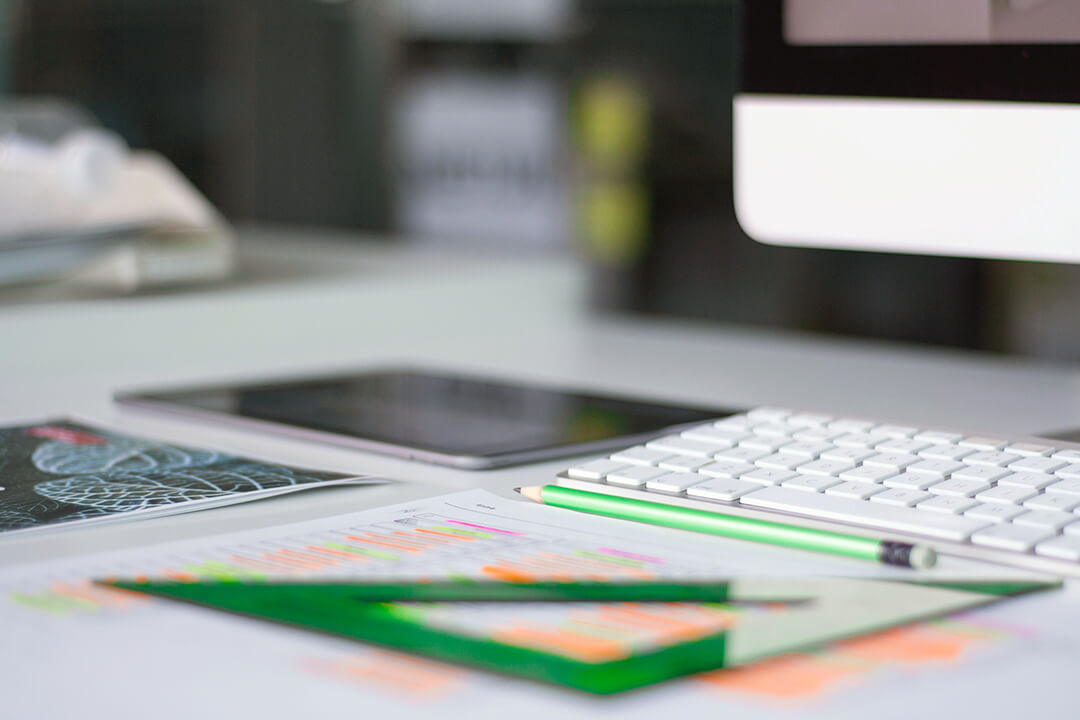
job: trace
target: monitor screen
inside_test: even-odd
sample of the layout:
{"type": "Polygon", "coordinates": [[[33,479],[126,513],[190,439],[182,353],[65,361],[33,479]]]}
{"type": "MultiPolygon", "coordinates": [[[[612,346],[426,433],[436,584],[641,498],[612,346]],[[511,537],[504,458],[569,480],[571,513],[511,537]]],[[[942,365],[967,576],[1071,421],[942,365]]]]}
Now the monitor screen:
{"type": "Polygon", "coordinates": [[[742,3],[742,62],[735,104],[735,200],[738,219],[752,238],[774,244],[992,258],[1080,262],[1080,208],[1071,189],[1080,186],[1080,87],[1074,71],[1080,61],[1080,2],[1065,0],[756,0],[742,3]]]}

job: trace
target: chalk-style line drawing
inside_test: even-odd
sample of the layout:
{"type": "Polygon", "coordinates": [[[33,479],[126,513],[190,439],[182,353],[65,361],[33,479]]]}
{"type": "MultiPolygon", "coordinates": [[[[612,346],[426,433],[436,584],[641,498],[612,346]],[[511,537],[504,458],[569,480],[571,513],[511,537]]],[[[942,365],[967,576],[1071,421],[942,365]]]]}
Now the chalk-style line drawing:
{"type": "Polygon", "coordinates": [[[0,531],[4,530],[17,529],[36,524],[38,522],[36,517],[31,513],[19,508],[0,507],[0,531]]]}
{"type": "Polygon", "coordinates": [[[111,437],[107,443],[96,445],[77,445],[61,441],[46,442],[35,449],[32,458],[34,465],[42,472],[58,475],[79,475],[105,473],[138,473],[204,466],[228,458],[217,452],[168,446],[139,440],[111,437]]]}
{"type": "Polygon", "coordinates": [[[273,488],[316,482],[316,478],[296,474],[285,468],[267,466],[256,463],[239,463],[231,466],[220,468],[208,467],[139,473],[110,473],[88,474],[44,481],[33,486],[36,493],[49,499],[89,508],[97,508],[111,512],[126,511],[273,488]]]}

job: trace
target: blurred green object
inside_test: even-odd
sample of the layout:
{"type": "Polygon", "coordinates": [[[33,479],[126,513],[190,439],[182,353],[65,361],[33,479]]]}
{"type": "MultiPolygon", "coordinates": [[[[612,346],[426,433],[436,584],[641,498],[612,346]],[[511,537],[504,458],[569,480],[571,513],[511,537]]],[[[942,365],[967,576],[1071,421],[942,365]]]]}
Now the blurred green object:
{"type": "Polygon", "coordinates": [[[648,181],[646,169],[651,131],[649,120],[649,99],[633,78],[600,72],[584,78],[578,84],[573,111],[576,144],[580,163],[577,218],[578,230],[583,252],[595,264],[616,268],[628,266],[640,260],[649,242],[650,222],[648,181]]]}

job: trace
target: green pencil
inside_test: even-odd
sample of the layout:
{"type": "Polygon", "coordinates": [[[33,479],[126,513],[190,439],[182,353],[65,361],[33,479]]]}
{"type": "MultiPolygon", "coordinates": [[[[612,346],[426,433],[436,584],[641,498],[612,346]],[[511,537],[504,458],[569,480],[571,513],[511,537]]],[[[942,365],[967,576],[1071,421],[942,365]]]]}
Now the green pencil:
{"type": "Polygon", "coordinates": [[[776,522],[753,519],[584,491],[552,485],[516,488],[518,492],[531,500],[548,505],[612,517],[733,538],[838,555],[888,564],[921,569],[932,567],[936,562],[936,552],[928,546],[867,538],[843,533],[799,527],[776,522]]]}

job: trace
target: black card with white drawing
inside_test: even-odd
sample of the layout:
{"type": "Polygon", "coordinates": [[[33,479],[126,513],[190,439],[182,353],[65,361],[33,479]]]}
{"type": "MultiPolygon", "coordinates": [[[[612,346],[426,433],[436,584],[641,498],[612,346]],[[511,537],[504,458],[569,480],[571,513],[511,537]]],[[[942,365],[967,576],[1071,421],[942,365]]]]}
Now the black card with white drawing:
{"type": "Polygon", "coordinates": [[[0,533],[48,528],[73,523],[85,523],[166,515],[219,506],[326,485],[384,483],[384,479],[311,470],[268,463],[213,451],[172,445],[64,421],[0,428],[0,533]]]}

